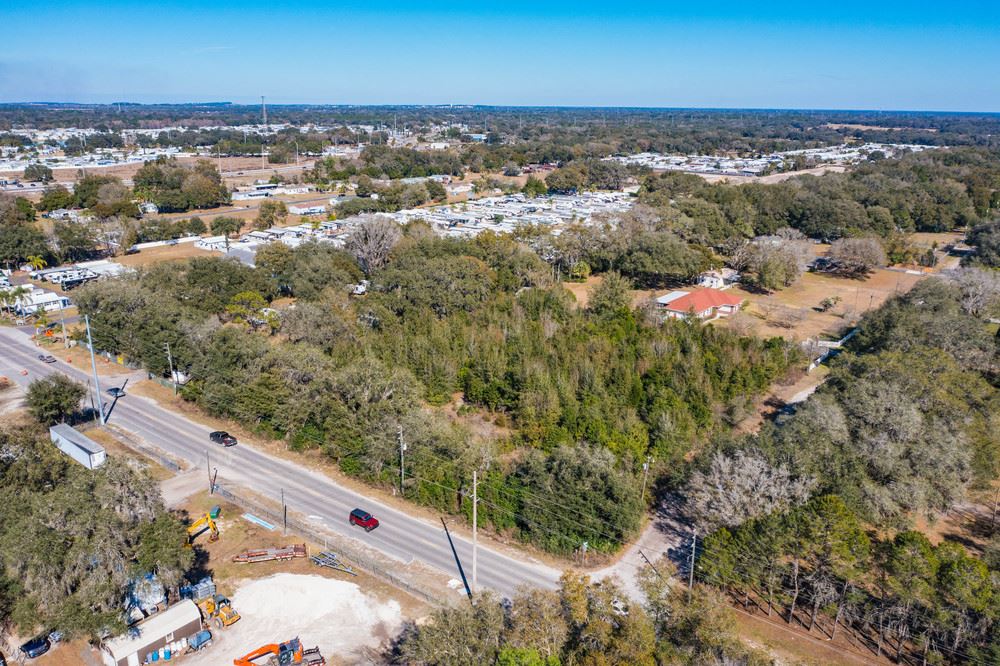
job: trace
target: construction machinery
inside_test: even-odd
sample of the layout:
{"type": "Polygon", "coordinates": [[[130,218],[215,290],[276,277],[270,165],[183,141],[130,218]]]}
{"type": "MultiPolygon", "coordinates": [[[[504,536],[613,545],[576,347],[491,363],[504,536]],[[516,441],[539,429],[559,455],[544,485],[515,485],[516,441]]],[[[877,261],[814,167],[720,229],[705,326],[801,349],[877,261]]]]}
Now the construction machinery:
{"type": "Polygon", "coordinates": [[[301,642],[298,637],[283,643],[265,645],[233,661],[234,666],[288,666],[295,665],[318,666],[325,666],[326,662],[324,658],[320,653],[318,647],[303,649],[301,642]],[[265,657],[267,657],[267,661],[258,661],[265,657]]]}
{"type": "Polygon", "coordinates": [[[236,563],[253,563],[278,560],[276,561],[281,561],[307,557],[308,552],[305,544],[293,544],[287,546],[253,550],[247,550],[232,557],[232,561],[236,563]]]}
{"type": "Polygon", "coordinates": [[[239,613],[233,608],[229,599],[222,595],[216,595],[203,599],[197,602],[197,606],[201,611],[204,621],[207,623],[211,622],[216,628],[221,629],[232,625],[241,619],[239,613]]]}
{"type": "Polygon", "coordinates": [[[214,542],[218,540],[220,533],[217,525],[215,519],[219,514],[213,510],[213,512],[206,512],[187,528],[187,546],[191,547],[195,539],[200,535],[206,531],[210,531],[209,541],[214,542]]]}
{"type": "Polygon", "coordinates": [[[198,652],[210,646],[213,640],[213,636],[209,630],[202,630],[188,637],[187,642],[187,652],[198,652]]]}

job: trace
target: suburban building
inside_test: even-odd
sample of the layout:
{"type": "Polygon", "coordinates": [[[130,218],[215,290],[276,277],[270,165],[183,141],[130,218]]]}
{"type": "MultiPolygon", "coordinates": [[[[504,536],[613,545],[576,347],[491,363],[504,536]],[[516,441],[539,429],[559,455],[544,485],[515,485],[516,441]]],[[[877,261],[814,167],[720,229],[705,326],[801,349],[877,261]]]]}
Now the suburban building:
{"type": "Polygon", "coordinates": [[[202,627],[200,611],[193,601],[185,599],[169,608],[156,614],[129,628],[124,635],[105,641],[102,646],[103,658],[105,666],[136,666],[154,661],[151,655],[156,652],[158,661],[165,657],[160,651],[170,650],[171,657],[182,652],[188,637],[200,631],[202,627]]]}
{"type": "Polygon", "coordinates": [[[60,310],[71,306],[72,304],[69,298],[63,295],[35,287],[30,282],[22,285],[2,287],[0,290],[9,291],[22,287],[26,292],[16,298],[14,302],[5,306],[11,309],[19,316],[25,316],[35,314],[41,311],[49,311],[60,310]]]}
{"type": "Polygon", "coordinates": [[[204,237],[200,238],[195,242],[195,246],[200,249],[225,252],[228,244],[226,240],[225,236],[213,236],[209,237],[204,237]]]}
{"type": "Polygon", "coordinates": [[[686,291],[674,291],[654,299],[658,310],[666,317],[673,318],[681,318],[692,315],[704,321],[716,318],[729,316],[739,311],[742,299],[719,290],[710,288],[702,288],[690,292],[686,291]]]}
{"type": "Polygon", "coordinates": [[[326,208],[320,205],[308,206],[295,206],[293,205],[288,207],[288,211],[292,214],[299,215],[317,215],[326,213],[326,208]]]}
{"type": "Polygon", "coordinates": [[[730,268],[723,268],[718,270],[712,270],[701,273],[698,277],[697,285],[701,287],[715,289],[725,289],[730,287],[739,282],[740,276],[739,272],[730,268]]]}

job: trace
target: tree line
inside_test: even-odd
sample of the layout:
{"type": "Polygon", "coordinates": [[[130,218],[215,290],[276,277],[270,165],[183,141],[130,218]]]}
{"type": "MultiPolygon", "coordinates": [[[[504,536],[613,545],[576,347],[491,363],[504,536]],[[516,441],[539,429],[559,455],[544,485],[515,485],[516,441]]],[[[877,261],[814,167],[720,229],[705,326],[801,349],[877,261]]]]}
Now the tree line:
{"type": "Polygon", "coordinates": [[[850,629],[877,654],[961,662],[967,657],[993,662],[1000,653],[996,637],[1000,598],[995,547],[968,549],[956,540],[934,544],[912,527],[919,516],[933,520],[959,505],[973,489],[988,488],[1000,471],[1000,392],[996,386],[1000,341],[985,320],[1000,308],[1000,282],[988,271],[965,269],[945,278],[926,280],[863,318],[847,352],[833,363],[830,379],[792,413],[749,437],[721,439],[700,458],[683,488],[690,513],[707,536],[698,552],[697,577],[730,593],[737,602],[831,636],[839,630],[850,629]]]}
{"type": "Polygon", "coordinates": [[[760,341],[681,321],[659,325],[631,307],[627,280],[611,280],[593,295],[589,309],[578,309],[534,252],[507,237],[484,235],[468,242],[436,238],[424,224],[413,224],[402,235],[397,224],[375,219],[361,225],[344,250],[310,242],[294,250],[275,243],[259,250],[255,269],[230,260],[208,258],[152,267],[130,277],[86,285],[76,293],[80,311],[90,315],[95,345],[137,361],[159,375],[168,372],[162,345],[169,341],[176,366],[192,376],[182,395],[214,414],[231,417],[298,450],[318,450],[336,461],[345,472],[388,487],[399,479],[399,437],[407,443],[405,496],[456,515],[471,511],[466,495],[473,468],[480,471],[481,522],[556,552],[571,552],[586,541],[596,550],[614,550],[637,529],[643,506],[638,480],[646,455],[665,462],[682,460],[691,448],[721,430],[795,360],[798,352],[780,340],[760,341]],[[347,291],[364,276],[372,282],[367,297],[350,299],[347,291]],[[267,304],[278,294],[295,296],[295,306],[268,312],[267,304]]]}
{"type": "Polygon", "coordinates": [[[50,443],[46,426],[76,414],[84,388],[60,376],[31,383],[27,400],[33,419],[9,414],[0,424],[0,518],[0,626],[16,626],[23,634],[57,629],[68,636],[95,637],[122,632],[130,584],[138,576],[153,572],[168,589],[180,583],[192,562],[192,550],[184,548],[185,528],[165,510],[155,481],[147,472],[113,456],[98,470],[89,470],[71,460],[50,443]]]}
{"type": "Polygon", "coordinates": [[[709,589],[683,590],[669,578],[676,570],[666,557],[639,572],[639,585],[645,597],[644,604],[632,601],[617,582],[607,579],[594,583],[587,576],[570,571],[562,576],[557,590],[524,589],[505,604],[489,593],[477,596],[473,603],[437,609],[425,624],[408,623],[384,656],[389,663],[400,664],[456,666],[475,663],[505,666],[559,666],[563,664],[614,664],[644,666],[659,664],[736,664],[758,666],[773,663],[767,653],[746,647],[737,637],[734,616],[709,589]]]}

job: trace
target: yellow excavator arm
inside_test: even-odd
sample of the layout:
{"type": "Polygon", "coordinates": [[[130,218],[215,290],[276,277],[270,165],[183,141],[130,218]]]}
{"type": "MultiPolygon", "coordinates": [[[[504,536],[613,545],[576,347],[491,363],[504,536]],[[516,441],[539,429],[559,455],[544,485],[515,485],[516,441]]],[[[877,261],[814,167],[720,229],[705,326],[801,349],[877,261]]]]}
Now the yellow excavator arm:
{"type": "Polygon", "coordinates": [[[219,531],[216,523],[209,513],[205,513],[200,518],[190,525],[187,529],[188,536],[187,545],[191,546],[196,538],[206,530],[210,530],[210,535],[209,540],[213,542],[219,539],[219,531]]]}

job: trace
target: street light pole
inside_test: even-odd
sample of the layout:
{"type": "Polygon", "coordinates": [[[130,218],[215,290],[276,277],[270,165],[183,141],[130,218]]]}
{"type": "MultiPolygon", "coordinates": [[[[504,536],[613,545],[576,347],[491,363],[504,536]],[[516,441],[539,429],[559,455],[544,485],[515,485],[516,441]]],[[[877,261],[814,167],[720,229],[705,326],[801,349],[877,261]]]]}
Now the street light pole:
{"type": "Polygon", "coordinates": [[[643,477],[641,495],[641,502],[644,502],[644,497],[648,474],[650,466],[652,460],[651,456],[647,456],[646,460],[643,465],[643,477]]]}
{"type": "Polygon", "coordinates": [[[178,391],[176,374],[175,374],[172,362],[172,358],[169,345],[169,342],[164,342],[165,349],[171,376],[171,380],[173,385],[173,392],[176,396],[178,391]]]}
{"type": "Polygon", "coordinates": [[[99,420],[102,425],[106,423],[101,392],[94,351],[89,322],[89,315],[85,315],[85,321],[87,332],[88,347],[89,347],[96,390],[97,402],[99,414],[99,420]]]}
{"type": "Polygon", "coordinates": [[[398,435],[400,462],[400,496],[404,496],[404,453],[406,449],[406,445],[403,440],[403,434],[402,427],[399,425],[398,435]]]}

